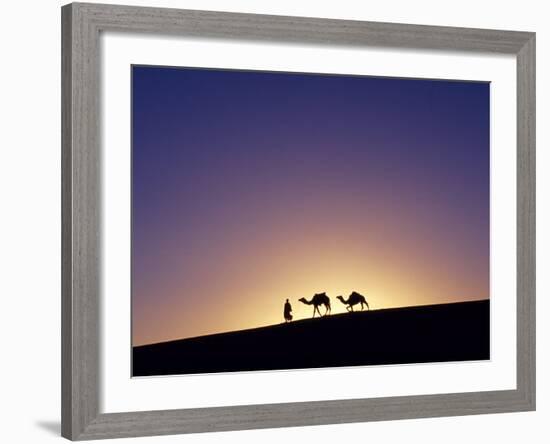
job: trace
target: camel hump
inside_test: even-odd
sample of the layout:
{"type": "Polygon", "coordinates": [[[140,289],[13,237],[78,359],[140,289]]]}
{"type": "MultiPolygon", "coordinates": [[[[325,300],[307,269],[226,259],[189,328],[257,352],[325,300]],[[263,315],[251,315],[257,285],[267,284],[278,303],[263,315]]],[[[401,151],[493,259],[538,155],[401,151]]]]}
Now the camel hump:
{"type": "Polygon", "coordinates": [[[318,305],[322,304],[326,306],[330,307],[330,299],[326,293],[327,292],[323,292],[321,293],[316,293],[313,297],[313,302],[318,305]]]}

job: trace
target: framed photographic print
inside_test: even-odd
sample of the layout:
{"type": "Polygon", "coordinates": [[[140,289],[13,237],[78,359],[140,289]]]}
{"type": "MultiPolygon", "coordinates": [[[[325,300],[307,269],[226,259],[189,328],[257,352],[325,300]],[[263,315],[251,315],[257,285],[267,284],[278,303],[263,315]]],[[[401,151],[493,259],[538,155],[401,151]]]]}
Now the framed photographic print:
{"type": "Polygon", "coordinates": [[[534,33],[76,3],[63,7],[63,156],[62,435],[71,439],[91,439],[533,410],[535,406],[535,42],[534,33]]]}

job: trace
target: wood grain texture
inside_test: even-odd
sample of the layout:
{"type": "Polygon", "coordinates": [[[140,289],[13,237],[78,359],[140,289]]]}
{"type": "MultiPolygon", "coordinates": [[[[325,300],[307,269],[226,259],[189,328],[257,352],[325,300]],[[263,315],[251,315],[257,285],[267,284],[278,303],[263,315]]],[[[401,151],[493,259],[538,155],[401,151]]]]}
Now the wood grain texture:
{"type": "Polygon", "coordinates": [[[533,34],[517,54],[517,256],[517,355],[518,391],[522,393],[526,401],[535,409],[536,401],[536,341],[535,337],[536,327],[536,265],[536,171],[535,120],[536,102],[535,37],[533,34]]]}
{"type": "Polygon", "coordinates": [[[62,152],[63,173],[62,184],[63,265],[62,308],[62,374],[62,435],[76,439],[98,416],[99,330],[99,301],[100,275],[99,271],[100,225],[99,210],[100,204],[99,125],[98,88],[99,74],[97,29],[89,22],[88,17],[81,8],[69,5],[62,9],[63,58],[62,99],[63,103],[62,152]]]}
{"type": "Polygon", "coordinates": [[[73,405],[72,386],[73,388],[72,367],[73,356],[72,351],[72,256],[72,159],[71,151],[72,143],[71,113],[72,107],[72,78],[71,74],[72,58],[72,27],[71,6],[62,9],[62,89],[62,115],[61,124],[62,140],[61,195],[62,227],[61,237],[62,261],[61,265],[62,271],[61,331],[62,347],[62,363],[61,367],[62,391],[61,395],[62,435],[67,437],[72,436],[72,417],[71,413],[73,405]]]}
{"type": "Polygon", "coordinates": [[[76,3],[62,7],[62,408],[62,436],[74,440],[294,426],[534,410],[535,404],[535,33],[290,17],[76,3]],[[99,32],[106,31],[165,34],[232,39],[265,40],[347,46],[351,45],[482,52],[513,54],[517,56],[517,138],[518,154],[517,187],[518,258],[517,299],[517,390],[327,401],[139,412],[99,413],[100,263],[101,238],[100,225],[100,183],[101,164],[99,140],[99,32]]]}
{"type": "Polygon", "coordinates": [[[522,47],[530,33],[520,32],[452,27],[445,27],[329,19],[204,11],[94,4],[77,4],[88,16],[104,30],[195,36],[245,40],[270,40],[305,43],[312,43],[349,46],[354,45],[389,47],[412,48],[509,53],[517,53],[522,47]]]}
{"type": "Polygon", "coordinates": [[[97,421],[90,425],[79,439],[95,439],[188,433],[194,433],[314,425],[346,423],[476,414],[513,412],[532,409],[526,404],[518,402],[518,394],[516,390],[494,392],[463,394],[431,395],[336,401],[325,401],[226,407],[102,414],[97,421]]]}

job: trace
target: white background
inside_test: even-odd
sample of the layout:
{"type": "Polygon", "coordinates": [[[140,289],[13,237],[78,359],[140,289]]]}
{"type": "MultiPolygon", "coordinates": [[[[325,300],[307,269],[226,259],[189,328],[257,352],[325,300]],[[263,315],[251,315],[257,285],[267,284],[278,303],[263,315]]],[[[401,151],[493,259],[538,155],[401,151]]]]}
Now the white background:
{"type": "MultiPolygon", "coordinates": [[[[60,105],[60,1],[8,2],[2,9],[0,92],[2,117],[0,151],[0,199],[2,211],[0,237],[0,294],[3,304],[0,316],[2,354],[1,371],[2,440],[8,442],[43,442],[59,440],[60,382],[60,105]]],[[[548,117],[549,89],[543,79],[550,78],[548,56],[550,40],[549,21],[542,2],[524,1],[519,4],[494,1],[483,2],[466,0],[451,5],[440,1],[387,1],[374,4],[341,0],[337,2],[275,1],[202,0],[198,1],[173,1],[125,2],[130,4],[368,20],[537,31],[538,124],[538,261],[539,277],[537,286],[538,412],[520,413],[299,428],[166,437],[140,438],[138,442],[186,442],[191,443],[234,442],[244,443],[293,441],[400,442],[447,443],[488,440],[499,442],[545,442],[548,438],[547,422],[550,417],[550,393],[546,376],[550,374],[547,337],[550,330],[544,316],[550,308],[545,296],[550,288],[548,274],[543,272],[549,257],[547,227],[550,221],[549,199],[542,190],[549,187],[548,162],[548,132],[541,123],[548,117]]]]}

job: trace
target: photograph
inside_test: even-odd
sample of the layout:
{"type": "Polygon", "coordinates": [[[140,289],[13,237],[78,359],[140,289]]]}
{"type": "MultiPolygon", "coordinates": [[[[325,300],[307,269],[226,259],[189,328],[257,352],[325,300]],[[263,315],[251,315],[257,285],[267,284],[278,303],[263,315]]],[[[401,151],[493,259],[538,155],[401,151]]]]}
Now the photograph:
{"type": "Polygon", "coordinates": [[[131,65],[131,265],[132,377],[490,360],[490,82],[184,67],[131,65]]]}

